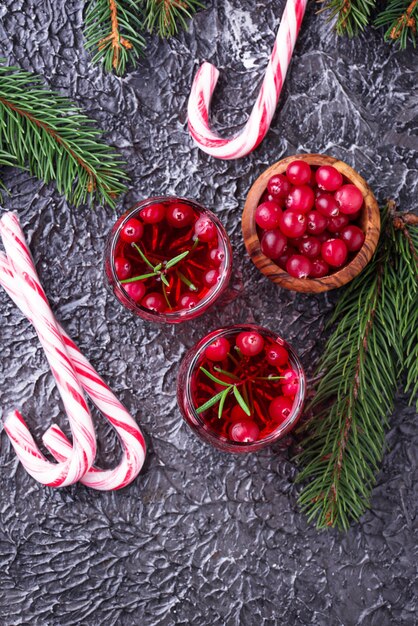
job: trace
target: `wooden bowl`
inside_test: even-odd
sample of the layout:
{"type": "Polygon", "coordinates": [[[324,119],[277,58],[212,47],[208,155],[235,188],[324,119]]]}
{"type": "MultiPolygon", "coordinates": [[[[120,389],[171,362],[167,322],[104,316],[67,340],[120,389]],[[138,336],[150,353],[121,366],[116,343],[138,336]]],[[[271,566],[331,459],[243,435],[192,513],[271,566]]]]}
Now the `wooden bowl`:
{"type": "Polygon", "coordinates": [[[284,158],[271,166],[261,174],[251,187],[246,200],[242,217],[242,229],[245,245],[252,260],[261,272],[274,282],[287,289],[309,293],[317,293],[340,287],[346,284],[361,272],[370,260],[376,248],[380,231],[380,214],[378,205],[374,195],[364,179],[353,169],[345,163],[327,155],[313,154],[298,154],[284,158]],[[299,279],[292,277],[262,253],[255,220],[255,211],[266,188],[268,180],[275,174],[283,174],[289,163],[297,159],[305,161],[312,166],[332,165],[351,183],[360,189],[363,195],[364,201],[362,212],[360,219],[360,225],[365,234],[365,240],[362,247],[350,263],[334,273],[323,278],[299,279]]]}

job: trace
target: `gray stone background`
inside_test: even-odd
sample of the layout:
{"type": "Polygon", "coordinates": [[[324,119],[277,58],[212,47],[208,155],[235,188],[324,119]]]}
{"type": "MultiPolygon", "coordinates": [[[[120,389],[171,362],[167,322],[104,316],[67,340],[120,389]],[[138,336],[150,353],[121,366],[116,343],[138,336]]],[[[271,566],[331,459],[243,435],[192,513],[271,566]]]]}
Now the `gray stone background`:
{"type": "MultiPolygon", "coordinates": [[[[83,46],[83,2],[79,0],[0,0],[0,53],[25,69],[39,72],[47,83],[80,104],[106,132],[108,142],[122,150],[132,180],[128,194],[118,203],[118,213],[138,199],[155,194],[175,193],[197,199],[218,213],[231,236],[235,253],[235,283],[244,285],[238,299],[192,322],[175,328],[144,323],[121,308],[106,290],[101,266],[104,241],[116,215],[107,207],[73,209],[53,188],[14,170],[3,173],[12,195],[5,198],[4,210],[18,210],[53,311],[140,423],[149,444],[146,466],[132,485],[118,493],[100,493],[78,486],[55,491],[35,483],[18,464],[5,433],[1,431],[0,580],[0,621],[1,625],[108,626],[112,625],[285,626],[411,626],[418,623],[414,593],[418,591],[415,565],[418,431],[414,411],[399,394],[387,437],[388,449],[373,493],[372,508],[347,534],[316,531],[297,508],[294,480],[297,470],[288,451],[279,445],[242,459],[223,454],[197,441],[182,422],[175,400],[177,364],[188,348],[207,331],[230,322],[256,321],[282,333],[299,351],[309,373],[325,341],[324,321],[338,294],[305,296],[279,289],[263,277],[246,257],[240,231],[240,216],[247,189],[265,167],[282,156],[302,151],[327,153],[349,162],[369,181],[379,200],[393,196],[404,210],[414,210],[417,198],[417,55],[411,47],[403,53],[383,43],[382,33],[371,30],[355,41],[337,38],[310,4],[272,128],[259,150],[242,160],[232,163],[212,159],[193,146],[186,130],[186,104],[194,71],[205,57],[222,69],[212,117],[218,129],[239,128],[254,102],[284,6],[283,1],[206,0],[207,9],[196,15],[189,32],[167,42],[150,37],[146,57],[121,80],[92,65],[83,46]]],[[[0,366],[2,411],[20,407],[37,439],[55,418],[66,426],[52,377],[33,331],[4,293],[0,293],[0,366]]],[[[118,447],[112,432],[97,418],[101,459],[116,460],[118,447]]]]}

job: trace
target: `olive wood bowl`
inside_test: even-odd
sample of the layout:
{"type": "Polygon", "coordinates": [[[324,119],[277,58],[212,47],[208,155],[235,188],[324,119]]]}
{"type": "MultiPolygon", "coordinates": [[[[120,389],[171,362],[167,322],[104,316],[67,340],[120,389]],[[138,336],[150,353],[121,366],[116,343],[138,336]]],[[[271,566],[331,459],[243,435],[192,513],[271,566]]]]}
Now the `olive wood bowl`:
{"type": "Polygon", "coordinates": [[[380,217],[379,208],[374,195],[364,179],[357,172],[344,162],[326,155],[314,154],[298,154],[284,158],[272,165],[259,176],[252,186],[247,196],[242,217],[242,229],[245,245],[252,260],[261,272],[274,282],[285,288],[299,292],[312,293],[317,293],[333,289],[345,285],[360,273],[371,259],[376,248],[380,231],[380,217]],[[305,161],[312,166],[332,165],[351,183],[360,189],[363,195],[364,201],[359,223],[365,234],[365,240],[363,245],[351,262],[339,270],[323,278],[301,279],[292,277],[262,253],[255,220],[255,211],[266,188],[268,180],[275,174],[283,174],[289,163],[297,159],[305,161]]]}

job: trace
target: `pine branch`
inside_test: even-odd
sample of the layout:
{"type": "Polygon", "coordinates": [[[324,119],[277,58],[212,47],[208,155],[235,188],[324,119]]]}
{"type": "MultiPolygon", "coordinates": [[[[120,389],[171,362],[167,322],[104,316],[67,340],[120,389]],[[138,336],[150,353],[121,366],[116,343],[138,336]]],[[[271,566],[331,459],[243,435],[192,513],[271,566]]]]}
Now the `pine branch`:
{"type": "Polygon", "coordinates": [[[54,180],[59,191],[73,204],[78,205],[94,198],[107,202],[113,206],[115,197],[125,189],[123,182],[127,177],[121,168],[122,161],[114,151],[99,139],[101,133],[92,126],[92,121],[67,99],[51,91],[43,85],[40,78],[16,67],[8,67],[0,64],[0,151],[6,154],[10,164],[23,168],[27,167],[32,174],[48,183],[54,180]]]}
{"type": "Polygon", "coordinates": [[[187,20],[192,18],[193,14],[200,8],[204,6],[199,0],[146,0],[145,11],[145,26],[150,33],[156,32],[160,37],[167,38],[177,34],[180,28],[187,30],[188,25],[187,20]]]}
{"type": "Polygon", "coordinates": [[[96,50],[93,59],[93,63],[101,61],[108,72],[114,70],[118,75],[124,75],[128,60],[133,66],[145,47],[145,40],[139,33],[144,28],[139,15],[138,8],[139,0],[92,0],[89,4],[86,12],[85,23],[86,48],[96,50]]]}
{"type": "Polygon", "coordinates": [[[387,27],[385,34],[385,40],[397,43],[401,49],[405,49],[409,39],[415,47],[416,43],[416,32],[418,17],[418,0],[389,0],[386,8],[379,13],[374,23],[376,27],[387,27]]]}
{"type": "Polygon", "coordinates": [[[347,34],[350,38],[356,35],[368,25],[371,13],[375,6],[376,0],[318,0],[324,5],[318,12],[325,12],[329,13],[328,22],[334,22],[334,27],[339,35],[347,34]]]}
{"type": "Polygon", "coordinates": [[[410,389],[417,391],[417,361],[415,357],[418,343],[412,339],[418,325],[410,326],[417,314],[416,249],[417,226],[407,227],[413,243],[412,248],[404,230],[395,227],[393,203],[389,203],[382,213],[382,235],[375,255],[363,273],[354,280],[340,298],[331,321],[334,330],[327,343],[318,368],[320,376],[315,395],[307,411],[313,416],[301,429],[303,434],[302,451],[298,458],[304,466],[297,480],[310,480],[298,500],[310,519],[316,519],[318,528],[333,526],[346,530],[352,520],[358,520],[368,505],[371,492],[384,451],[385,426],[388,413],[392,410],[398,379],[407,354],[408,384],[410,389]]]}

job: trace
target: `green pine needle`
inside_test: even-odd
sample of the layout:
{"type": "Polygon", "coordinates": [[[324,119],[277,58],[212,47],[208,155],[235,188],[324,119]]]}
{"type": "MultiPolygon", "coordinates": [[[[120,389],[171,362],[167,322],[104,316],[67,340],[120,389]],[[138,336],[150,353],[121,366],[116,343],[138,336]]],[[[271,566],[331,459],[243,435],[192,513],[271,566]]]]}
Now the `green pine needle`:
{"type": "Polygon", "coordinates": [[[125,189],[124,180],[128,177],[121,168],[122,162],[117,154],[108,146],[99,139],[101,133],[93,127],[92,121],[67,99],[50,90],[42,84],[40,77],[24,71],[17,67],[8,67],[0,62],[0,154],[5,154],[6,164],[29,169],[30,173],[48,183],[54,181],[59,191],[72,203],[77,206],[93,199],[106,202],[114,207],[116,197],[125,189]]]}
{"type": "Polygon", "coordinates": [[[382,212],[382,233],[376,253],[367,267],[349,286],[340,298],[331,321],[334,327],[319,364],[318,373],[323,375],[317,384],[315,396],[307,410],[313,417],[300,429],[303,434],[302,451],[298,458],[303,468],[297,480],[309,480],[298,501],[310,520],[316,520],[318,528],[333,526],[346,530],[352,520],[357,521],[368,506],[384,450],[387,415],[391,412],[400,375],[405,368],[408,388],[416,398],[418,383],[418,357],[417,324],[418,296],[417,278],[418,224],[409,225],[394,212],[394,207],[391,202],[382,212]]]}
{"type": "Polygon", "coordinates": [[[199,8],[203,8],[203,4],[197,0],[145,0],[145,17],[144,24],[147,30],[151,33],[156,33],[163,38],[167,38],[175,35],[179,32],[180,28],[187,30],[187,22],[199,8]]]}
{"type": "Polygon", "coordinates": [[[405,49],[409,41],[416,47],[416,32],[418,20],[418,0],[389,0],[386,7],[378,15],[374,23],[376,27],[386,27],[385,40],[396,43],[401,49],[405,49]]]}
{"type": "Polygon", "coordinates": [[[320,0],[323,5],[319,12],[325,12],[329,13],[328,22],[334,22],[334,27],[339,35],[346,34],[351,38],[365,29],[369,21],[371,13],[375,6],[376,0],[320,0]]]}

